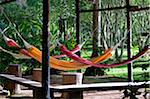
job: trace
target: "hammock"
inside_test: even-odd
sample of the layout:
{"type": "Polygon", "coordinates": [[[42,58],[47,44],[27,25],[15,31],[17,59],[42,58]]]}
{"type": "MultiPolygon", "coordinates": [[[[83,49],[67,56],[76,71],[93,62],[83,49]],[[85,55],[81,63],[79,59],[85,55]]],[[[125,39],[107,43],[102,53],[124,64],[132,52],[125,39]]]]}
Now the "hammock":
{"type": "MultiPolygon", "coordinates": [[[[31,45],[30,45],[25,40],[23,40],[23,38],[21,36],[20,37],[23,40],[24,44],[28,45],[27,47],[27,49],[31,55],[31,57],[33,57],[38,60],[39,62],[41,62],[41,57],[42,55],[41,55],[41,51],[36,48],[31,46],[31,45]],[[36,51],[38,52],[39,51],[39,53],[37,54],[36,51]],[[36,57],[36,56],[40,56],[40,57],[36,57]],[[31,50],[32,48],[33,50],[31,50]],[[32,54],[31,52],[33,52],[32,54]],[[30,52],[30,51],[32,51],[30,52]],[[35,52],[34,52],[35,51],[35,52]]],[[[55,60],[55,62],[53,64],[60,63],[58,65],[61,66],[61,63],[65,63],[66,62],[66,64],[63,66],[62,67],[66,67],[66,64],[68,64],[69,67],[66,68],[70,68],[70,66],[73,67],[74,65],[70,63],[73,63],[73,62],[60,61],[60,60],[57,60],[55,58],[53,59],[53,57],[50,58],[51,60],[55,60]]],[[[99,60],[104,60],[104,59],[107,59],[107,58],[105,55],[109,56],[109,57],[112,56],[110,55],[111,53],[107,54],[104,55],[102,58],[100,57],[100,59],[99,60]],[[105,56],[105,57],[104,56],[105,56]]],[[[12,24],[12,22],[9,19],[6,14],[4,14],[7,19],[12,24]]],[[[10,46],[17,46],[17,45],[13,45],[8,43],[10,46]]],[[[19,32],[14,28],[19,35],[19,32]]],[[[76,61],[75,64],[78,64],[76,61]]],[[[82,66],[83,69],[84,65],[82,64],[83,66],[82,66]]],[[[76,68],[79,68],[79,67],[76,67],[76,68]]],[[[55,65],[56,67],[58,66],[55,65]]],[[[81,63],[78,63],[81,64],[81,63]]],[[[87,67],[87,64],[86,67],[87,67]]],[[[94,59],[93,59],[94,60],[94,59]]],[[[51,61],[50,62],[51,62],[51,61]]],[[[53,61],[52,61],[53,62],[53,61]]],[[[53,65],[54,66],[54,65],[53,65]]]]}
{"type": "MultiPolygon", "coordinates": [[[[93,65],[94,67],[104,68],[108,68],[113,67],[124,65],[130,63],[136,59],[141,58],[139,57],[143,56],[149,49],[147,45],[143,50],[144,51],[140,52],[136,55],[129,59],[119,63],[109,64],[92,64],[92,65],[90,64],[84,65],[86,64],[82,64],[78,62],[69,62],[61,60],[59,60],[53,57],[50,57],[50,63],[53,68],[57,65],[58,66],[66,68],[68,70],[74,70],[88,67],[93,65]]],[[[41,62],[42,59],[41,58],[42,54],[40,50],[35,47],[32,47],[27,50],[33,55],[35,59],[41,62]]],[[[108,51],[108,52],[101,56],[100,58],[103,60],[105,58],[105,59],[108,58],[108,55],[110,55],[110,51],[108,51]],[[107,57],[103,57],[106,55],[107,57]]],[[[96,60],[92,60],[93,63],[97,63],[94,61],[98,61],[96,60]]]]}
{"type": "MultiPolygon", "coordinates": [[[[72,62],[68,62],[60,60],[55,59],[54,57],[50,57],[51,62],[49,63],[60,65],[58,66],[66,67],[64,66],[72,67],[69,65],[79,66],[80,65],[84,67],[85,66],[87,66],[85,64],[101,68],[107,68],[119,66],[124,65],[130,63],[135,60],[139,58],[145,54],[149,49],[147,45],[143,50],[144,51],[140,52],[136,55],[129,59],[119,63],[109,64],[91,64],[93,63],[97,63],[93,61],[92,63],[87,63],[86,61],[88,60],[85,61],[83,60],[82,62],[81,60],[76,57],[74,57],[75,59],[73,60],[81,61],[83,64],[83,62],[84,61],[84,66],[82,63],[82,65],[80,64],[76,65],[76,63],[72,62]]],[[[28,49],[29,52],[33,54],[38,55],[38,53],[42,54],[41,51],[34,47],[32,47],[28,49]]],[[[64,53],[65,51],[68,53],[65,53],[66,55],[72,58],[72,56],[74,55],[70,54],[69,50],[65,49],[64,53]]],[[[112,51],[109,51],[106,53],[110,53],[112,51]]],[[[105,52],[104,56],[106,54],[105,52]]],[[[40,56],[41,58],[41,55],[40,56]]]]}
{"type": "MultiPolygon", "coordinates": [[[[55,68],[58,69],[62,69],[60,68],[62,62],[63,63],[67,63],[67,67],[66,64],[63,66],[61,67],[65,67],[61,70],[65,70],[66,67],[66,70],[69,70],[70,67],[72,68],[70,70],[74,70],[83,68],[84,67],[90,67],[88,65],[84,66],[85,65],[77,62],[72,62],[60,61],[58,60],[60,62],[55,62],[57,61],[57,59],[54,63],[60,63],[56,65],[59,65],[59,68],[55,68]],[[76,66],[76,64],[78,65],[80,66],[76,66]],[[72,69],[73,68],[75,69],[72,69]]],[[[92,59],[94,62],[94,60],[98,62],[101,61],[102,61],[112,56],[111,53],[107,53],[109,54],[105,54],[98,58],[92,59]]],[[[18,36],[22,39],[24,44],[28,46],[26,46],[27,48],[28,49],[33,47],[24,40],[23,39],[15,27],[12,28],[17,32],[18,36]]],[[[41,62],[41,52],[40,54],[34,53],[35,54],[31,53],[30,54],[31,57],[36,59],[40,62],[41,62]],[[36,54],[38,56],[39,54],[40,57],[36,57],[36,54]]],[[[12,23],[9,19],[6,14],[4,14],[8,21],[12,24],[12,23]]],[[[10,45],[8,46],[12,46],[12,44],[6,43],[10,45]]],[[[34,47],[33,46],[34,51],[32,50],[34,52],[36,48],[34,47]]],[[[58,66],[54,65],[52,66],[56,66],[53,68],[58,67],[58,66]]],[[[25,51],[21,52],[24,53],[24,52],[25,51]]],[[[13,40],[12,42],[14,43],[13,40]]],[[[39,49],[38,51],[40,51],[39,49]]],[[[54,59],[55,61],[55,58],[54,59]]]]}
{"type": "MultiPolygon", "coordinates": [[[[122,65],[127,64],[142,56],[142,54],[143,56],[145,52],[148,51],[148,47],[145,47],[144,51],[142,52],[141,52],[135,56],[131,58],[120,63],[110,64],[91,64],[93,63],[97,63],[93,61],[95,60],[92,61],[94,62],[90,63],[87,63],[85,60],[84,64],[79,63],[75,62],[76,63],[72,62],[68,62],[60,60],[55,59],[54,57],[50,57],[50,65],[51,63],[53,68],[54,64],[56,66],[57,64],[57,67],[60,66],[64,68],[71,69],[69,68],[78,69],[77,67],[81,66],[79,67],[84,68],[85,66],[88,67],[90,65],[92,65],[96,67],[104,67],[102,68],[114,67],[122,65]],[[86,64],[88,65],[85,65],[86,64]]],[[[21,37],[24,43],[27,48],[28,51],[30,51],[28,52],[34,56],[31,56],[40,62],[42,61],[41,57],[42,55],[41,51],[37,49],[37,48],[33,46],[28,43],[21,37]]],[[[76,58],[79,62],[80,60],[81,59],[77,59],[80,57],[73,57],[76,58]]],[[[66,52],[69,50],[65,49],[64,52],[66,51],[66,52]]],[[[70,58],[71,57],[74,55],[70,54],[70,58]]],[[[104,56],[105,54],[107,55],[109,54],[106,54],[105,52],[104,56]]],[[[108,51],[109,53],[111,52],[109,51],[108,51]]],[[[104,58],[103,56],[103,58],[102,61],[104,58]]],[[[83,62],[82,60],[81,62],[83,62]]],[[[101,57],[100,58],[101,60],[101,57]]]]}
{"type": "MultiPolygon", "coordinates": [[[[56,69],[63,70],[78,70],[78,69],[90,67],[90,65],[86,65],[82,63],[76,61],[70,62],[65,61],[56,59],[57,58],[51,57],[50,56],[50,61],[51,67],[56,69]],[[59,65],[59,68],[54,67],[57,66],[58,67],[59,65]]],[[[32,46],[32,47],[27,49],[29,53],[33,55],[33,57],[31,57],[39,61],[40,62],[42,62],[42,52],[38,49],[36,47],[32,46]]],[[[99,62],[104,60],[110,57],[111,57],[111,55],[109,51],[108,52],[98,58],[93,59],[90,61],[94,62],[98,60],[99,58],[99,62]]]]}
{"type": "MultiPolygon", "coordinates": [[[[73,50],[69,51],[73,54],[81,50],[82,47],[84,43],[80,44],[78,44],[73,50]]],[[[62,55],[58,55],[52,56],[55,58],[67,57],[66,56],[65,54],[60,54],[62,55]]]]}
{"type": "MultiPolygon", "coordinates": [[[[86,68],[90,66],[91,65],[86,65],[75,61],[73,62],[69,62],[61,60],[59,60],[53,57],[50,57],[50,63],[52,67],[53,68],[61,70],[77,70],[82,68],[86,68]]],[[[20,53],[27,55],[24,53],[25,52],[23,51],[28,52],[29,55],[27,56],[29,56],[39,61],[40,62],[42,62],[42,54],[40,50],[33,46],[29,44],[25,41],[24,40],[25,45],[27,48],[27,50],[20,50],[20,53]]],[[[109,52],[106,52],[105,54],[99,57],[91,59],[91,61],[95,62],[99,62],[104,60],[107,59],[113,55],[109,52]]]]}
{"type": "Polygon", "coordinates": [[[142,52],[139,52],[138,54],[127,60],[124,60],[123,62],[111,64],[92,64],[94,63],[88,60],[86,60],[82,58],[75,54],[69,53],[69,49],[68,51],[67,48],[63,46],[62,47],[61,46],[62,50],[64,53],[65,54],[70,58],[71,58],[76,61],[78,61],[82,63],[96,67],[103,68],[115,67],[127,64],[132,62],[137,59],[141,57],[149,50],[148,46],[145,47],[142,52]]]}
{"type": "MultiPolygon", "coordinates": [[[[84,66],[91,65],[97,67],[102,67],[100,68],[104,67],[102,68],[114,67],[122,65],[127,64],[142,56],[142,54],[143,56],[145,52],[148,51],[149,48],[147,47],[145,47],[144,51],[139,53],[133,57],[120,63],[110,64],[92,64],[97,62],[99,61],[95,60],[96,62],[93,61],[93,62],[83,59],[82,59],[78,56],[76,54],[76,56],[69,51],[70,50],[65,49],[65,47],[64,46],[61,48],[64,48],[64,50],[63,50],[65,54],[69,56],[69,57],[74,59],[75,60],[82,62],[79,64],[80,63],[74,62],[76,63],[72,62],[69,62],[58,60],[53,57],[50,58],[50,64],[53,64],[58,65],[65,68],[69,69],[70,68],[74,68],[74,70],[77,66],[81,65],[79,66],[83,68],[84,66]],[[80,64],[82,63],[83,63],[85,64],[80,64]],[[86,64],[88,65],[85,65],[86,64]]],[[[30,54],[32,54],[32,57],[39,61],[40,63],[42,60],[41,58],[42,54],[40,50],[39,50],[35,47],[31,45],[24,40],[18,32],[20,38],[22,39],[26,47],[30,54]]],[[[109,53],[112,51],[108,51],[109,53]]],[[[100,57],[99,57],[100,59],[102,58],[100,57]]],[[[104,58],[103,56],[103,58],[102,61],[104,58]]],[[[52,66],[53,68],[53,65],[52,66]]]]}
{"type": "MultiPolygon", "coordinates": [[[[148,46],[145,47],[142,52],[139,52],[138,54],[127,60],[124,60],[123,62],[111,64],[94,64],[97,62],[93,63],[93,62],[80,57],[78,55],[71,53],[70,52],[66,47],[61,44],[60,43],[61,49],[61,51],[65,54],[70,58],[81,63],[82,63],[96,67],[103,68],[115,67],[123,65],[130,63],[135,60],[139,58],[145,54],[149,49],[148,46]]],[[[116,43],[116,45],[113,49],[113,50],[117,48],[126,37],[123,37],[117,45],[116,43]]],[[[112,50],[111,48],[110,52],[112,50]]]]}

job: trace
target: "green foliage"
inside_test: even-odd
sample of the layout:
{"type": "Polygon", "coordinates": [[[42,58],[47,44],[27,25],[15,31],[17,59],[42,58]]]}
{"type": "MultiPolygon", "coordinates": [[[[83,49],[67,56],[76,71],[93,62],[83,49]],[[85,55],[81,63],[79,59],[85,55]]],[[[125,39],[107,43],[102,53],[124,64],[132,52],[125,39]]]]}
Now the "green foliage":
{"type": "MultiPolygon", "coordinates": [[[[22,41],[21,41],[16,33],[17,32],[13,29],[14,25],[17,30],[18,30],[25,40],[27,40],[29,43],[34,45],[38,47],[39,48],[41,48],[41,34],[42,20],[41,16],[42,10],[42,6],[41,0],[38,0],[38,3],[37,0],[31,0],[27,2],[27,6],[23,7],[16,4],[15,2],[10,4],[4,5],[2,6],[3,10],[1,16],[0,14],[1,19],[0,22],[0,26],[2,30],[9,26],[10,26],[9,30],[4,33],[8,36],[8,37],[13,39],[23,47],[24,47],[22,41]],[[8,18],[7,20],[7,16],[9,18],[11,22],[9,22],[8,18]]],[[[34,60],[34,64],[31,63],[33,63],[32,60],[17,60],[13,58],[13,57],[6,53],[2,52],[0,52],[0,62],[1,64],[0,69],[1,71],[5,71],[5,69],[8,65],[12,63],[15,64],[21,64],[24,69],[24,67],[28,67],[27,73],[30,68],[37,67],[41,66],[40,65],[37,61],[34,60]]],[[[0,43],[1,41],[0,46],[1,46],[6,49],[10,51],[16,52],[16,49],[9,48],[5,43],[1,35],[0,36],[1,36],[0,43]]]]}
{"type": "MultiPolygon", "coordinates": [[[[15,23],[15,27],[20,33],[26,41],[42,50],[41,41],[42,43],[41,35],[42,37],[42,0],[27,0],[26,5],[24,6],[17,5],[16,2],[1,6],[13,24],[10,24],[10,23],[6,18],[3,13],[1,14],[0,15],[0,27],[2,30],[9,26],[12,27],[5,33],[8,37],[12,38],[23,47],[25,47],[24,46],[21,40],[17,35],[15,30],[12,28],[15,23]]],[[[75,9],[75,0],[50,0],[50,31],[52,35],[50,38],[50,45],[56,45],[55,49],[51,51],[50,55],[57,55],[61,53],[59,48],[56,44],[56,40],[62,41],[62,43],[66,45],[70,50],[74,48],[76,44],[75,23],[75,16],[76,18],[75,9]],[[67,20],[67,25],[66,32],[67,38],[65,41],[63,35],[59,33],[59,25],[58,21],[61,17],[67,20]]],[[[121,38],[125,35],[124,32],[126,29],[126,10],[119,10],[115,11],[102,11],[101,14],[102,18],[101,35],[100,42],[101,40],[101,46],[99,49],[99,53],[101,53],[104,49],[104,44],[103,42],[105,41],[108,47],[114,46],[121,38]]],[[[133,25],[132,30],[133,48],[137,47],[142,49],[145,45],[149,45],[148,38],[145,40],[147,38],[142,36],[144,31],[149,33],[150,22],[149,20],[149,13],[145,11],[144,11],[136,13],[132,13],[132,23],[133,25]]],[[[92,47],[91,48],[92,42],[92,13],[82,13],[81,15],[80,26],[80,35],[81,43],[87,39],[88,39],[85,45],[84,46],[85,52],[83,51],[82,53],[86,53],[86,51],[91,51],[92,47]]],[[[34,60],[17,60],[15,59],[11,56],[6,53],[2,52],[0,52],[0,72],[5,70],[8,65],[8,64],[12,63],[21,64],[26,74],[30,73],[33,67],[39,67],[42,65],[41,64],[34,60]]],[[[125,5],[125,0],[101,0],[102,5],[100,6],[103,8],[110,7],[121,6],[125,5]]],[[[117,61],[118,61],[117,58],[121,60],[121,58],[123,59],[124,58],[123,54],[118,54],[122,52],[122,53],[126,51],[126,42],[120,46],[123,50],[121,52],[119,47],[116,57],[113,57],[113,58],[112,62],[117,61]]],[[[81,9],[92,9],[93,7],[91,0],[81,0],[80,7],[81,5],[81,9]]],[[[150,4],[150,0],[132,0],[131,3],[133,5],[138,5],[145,6],[150,4]]],[[[2,36],[0,33],[0,46],[4,47],[4,48],[10,50],[8,51],[16,52],[16,49],[9,48],[5,43],[3,39],[2,40],[2,36]]],[[[81,56],[89,58],[91,54],[91,52],[86,55],[81,55],[81,56]]],[[[69,60],[68,57],[67,60],[69,60]]]]}

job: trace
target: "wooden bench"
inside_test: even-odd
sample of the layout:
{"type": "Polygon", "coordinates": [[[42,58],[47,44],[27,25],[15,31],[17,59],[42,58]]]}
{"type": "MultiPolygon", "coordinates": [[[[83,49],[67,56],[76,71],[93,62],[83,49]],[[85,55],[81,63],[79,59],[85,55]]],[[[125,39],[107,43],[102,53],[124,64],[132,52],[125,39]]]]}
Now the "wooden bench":
{"type": "Polygon", "coordinates": [[[42,92],[40,91],[41,85],[41,83],[40,82],[32,81],[28,79],[23,78],[14,76],[15,75],[4,74],[0,74],[0,77],[4,78],[9,81],[22,85],[30,88],[33,90],[33,97],[38,98],[36,97],[40,97],[41,93],[39,93],[39,91],[42,92]]]}
{"type": "MultiPolygon", "coordinates": [[[[65,85],[78,84],[82,84],[83,78],[83,73],[69,72],[63,72],[59,74],[62,76],[61,79],[56,78],[58,77],[55,78],[51,76],[51,84],[53,84],[53,82],[54,82],[58,84],[65,85]],[[60,80],[60,82],[56,82],[57,79],[57,81],[60,80]]],[[[62,92],[61,99],[70,99],[70,97],[76,97],[76,99],[80,99],[83,98],[82,92],[80,91],[73,92],[69,91],[71,92],[62,92]]],[[[32,80],[40,82],[42,81],[42,77],[41,79],[42,75],[42,69],[40,68],[34,68],[32,74],[32,80]]]]}
{"type": "MultiPolygon", "coordinates": [[[[14,75],[18,77],[22,77],[21,66],[22,65],[16,64],[9,64],[8,68],[6,72],[8,74],[14,75]]],[[[20,93],[20,85],[10,81],[7,81],[4,85],[5,88],[4,89],[8,90],[9,88],[10,94],[15,94],[20,93]]]]}
{"type": "MultiPolygon", "coordinates": [[[[50,90],[53,92],[80,92],[82,93],[83,91],[96,90],[118,90],[135,88],[139,89],[140,88],[149,88],[150,84],[150,81],[146,82],[118,82],[106,83],[102,83],[88,84],[84,84],[76,85],[78,84],[72,85],[51,85],[48,87],[52,89],[50,90]]],[[[41,96],[41,84],[40,82],[32,81],[28,79],[23,78],[14,76],[15,75],[4,74],[0,74],[0,78],[1,77],[14,82],[30,88],[33,90],[33,97],[36,98],[43,98],[39,96],[41,96]]],[[[71,97],[70,99],[75,99],[75,97],[71,97]]],[[[80,99],[82,99],[81,97],[80,99]]]]}

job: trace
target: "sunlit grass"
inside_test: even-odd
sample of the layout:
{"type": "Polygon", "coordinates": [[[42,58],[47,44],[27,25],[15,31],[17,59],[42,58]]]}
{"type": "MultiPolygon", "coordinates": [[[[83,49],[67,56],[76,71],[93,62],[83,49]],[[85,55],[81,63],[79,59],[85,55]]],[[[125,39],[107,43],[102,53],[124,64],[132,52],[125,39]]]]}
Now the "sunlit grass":
{"type": "MultiPolygon", "coordinates": [[[[146,70],[142,70],[142,68],[134,68],[133,71],[133,76],[135,81],[139,81],[150,80],[150,67],[146,70]]],[[[123,67],[124,68],[112,68],[108,70],[106,70],[107,75],[111,75],[117,77],[124,78],[128,78],[128,72],[127,68],[123,67]]]]}
{"type": "MultiPolygon", "coordinates": [[[[134,66],[133,72],[133,76],[135,81],[141,81],[150,80],[150,65],[149,58],[147,57],[143,57],[141,58],[140,58],[133,63],[133,68],[134,66]],[[142,70],[142,66],[143,66],[147,67],[149,64],[149,68],[148,66],[147,70],[142,70]]],[[[113,76],[127,79],[128,77],[128,72],[127,65],[123,65],[125,66],[120,66],[116,68],[110,68],[105,70],[106,74],[109,76],[113,76]]],[[[81,56],[85,58],[89,59],[92,53],[91,51],[87,50],[84,51],[83,50],[81,56]]],[[[127,59],[127,50],[125,49],[124,48],[123,55],[122,59],[125,60],[127,59]]],[[[138,48],[132,48],[132,54],[135,55],[138,53],[138,48]]],[[[116,53],[113,53],[113,57],[111,58],[112,60],[115,59],[114,54],[116,53]]],[[[109,61],[108,61],[108,63],[113,63],[109,61]]],[[[116,61],[113,61],[114,64],[116,61]]]]}

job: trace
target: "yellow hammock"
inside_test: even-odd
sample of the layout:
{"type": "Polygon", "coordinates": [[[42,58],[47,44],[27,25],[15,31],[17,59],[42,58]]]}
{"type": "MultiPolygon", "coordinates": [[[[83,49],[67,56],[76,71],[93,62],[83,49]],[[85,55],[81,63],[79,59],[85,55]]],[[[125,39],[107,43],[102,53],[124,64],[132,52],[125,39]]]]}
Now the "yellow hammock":
{"type": "MultiPolygon", "coordinates": [[[[84,68],[90,67],[90,65],[85,65],[85,64],[74,61],[75,62],[69,62],[61,60],[59,60],[51,56],[50,59],[50,66],[53,68],[60,70],[76,70],[84,68]]],[[[37,48],[33,46],[31,46],[27,49],[28,51],[32,56],[31,57],[35,59],[41,63],[42,61],[42,52],[37,48]]],[[[97,63],[107,59],[111,57],[112,56],[111,51],[112,53],[112,49],[110,49],[106,52],[105,53],[105,54],[96,58],[91,59],[91,60],[93,63],[97,63]]]]}

